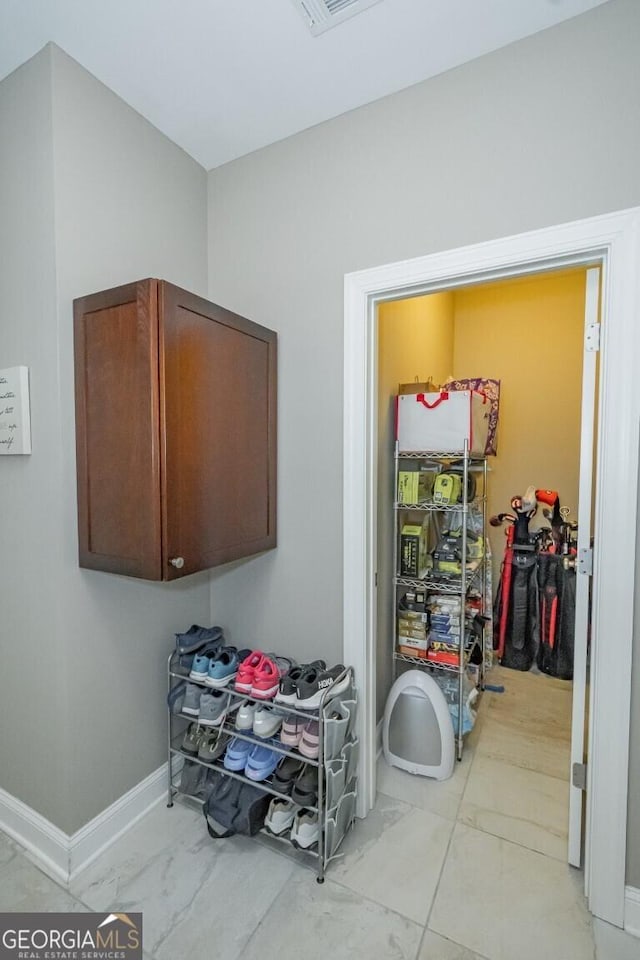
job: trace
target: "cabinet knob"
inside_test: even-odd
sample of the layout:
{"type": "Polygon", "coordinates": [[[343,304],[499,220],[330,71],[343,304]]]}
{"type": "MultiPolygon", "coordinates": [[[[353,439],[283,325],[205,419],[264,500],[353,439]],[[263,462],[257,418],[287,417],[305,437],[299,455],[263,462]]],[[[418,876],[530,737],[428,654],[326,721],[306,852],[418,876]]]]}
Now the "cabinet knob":
{"type": "Polygon", "coordinates": [[[177,558],[172,558],[168,561],[174,568],[180,569],[184,566],[184,562],[185,562],[183,557],[175,557],[177,558]]]}

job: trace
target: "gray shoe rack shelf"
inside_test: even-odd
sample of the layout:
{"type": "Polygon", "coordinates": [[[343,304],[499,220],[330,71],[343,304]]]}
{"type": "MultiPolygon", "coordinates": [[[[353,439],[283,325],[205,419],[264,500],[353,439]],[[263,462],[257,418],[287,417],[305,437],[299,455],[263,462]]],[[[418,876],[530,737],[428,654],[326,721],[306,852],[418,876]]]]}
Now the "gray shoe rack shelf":
{"type": "MultiPolygon", "coordinates": [[[[340,856],[339,847],[355,819],[359,752],[359,741],[354,732],[358,702],[352,667],[347,667],[323,693],[319,708],[307,710],[274,704],[283,715],[319,721],[319,759],[308,759],[294,749],[249,735],[235,729],[235,710],[230,709],[235,702],[252,700],[250,695],[237,692],[230,686],[221,690],[228,696],[228,706],[220,726],[206,728],[208,733],[217,731],[267,746],[283,757],[292,757],[318,769],[318,806],[305,808],[318,813],[319,837],[311,849],[294,848],[287,836],[276,837],[263,828],[258,835],[261,841],[275,844],[275,848],[315,867],[318,883],[324,882],[326,868],[333,859],[340,856]],[[336,695],[331,692],[343,683],[346,676],[349,681],[347,689],[336,695]]],[[[170,708],[168,712],[168,807],[172,807],[175,797],[203,804],[206,794],[185,793],[180,787],[181,773],[186,760],[258,787],[275,797],[291,799],[273,787],[271,778],[257,782],[224,767],[223,758],[208,763],[184,751],[181,746],[187,726],[198,718],[170,708]]],[[[181,665],[178,652],[174,651],[168,658],[168,703],[176,685],[186,681],[202,687],[205,693],[213,688],[189,678],[189,668],[181,665]]]]}

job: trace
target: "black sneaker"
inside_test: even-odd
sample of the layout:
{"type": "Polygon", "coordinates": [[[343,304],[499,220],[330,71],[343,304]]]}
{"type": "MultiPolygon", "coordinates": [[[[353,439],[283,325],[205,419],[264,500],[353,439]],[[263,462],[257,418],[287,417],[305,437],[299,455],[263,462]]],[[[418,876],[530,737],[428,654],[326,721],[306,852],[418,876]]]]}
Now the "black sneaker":
{"type": "Polygon", "coordinates": [[[304,676],[299,679],[297,685],[297,697],[296,704],[302,709],[319,709],[322,697],[328,690],[327,700],[347,690],[350,683],[350,677],[348,673],[336,685],[336,680],[345,670],[344,665],[339,664],[327,670],[316,668],[307,672],[304,676]]]}
{"type": "Polygon", "coordinates": [[[297,778],[302,774],[306,766],[305,762],[289,757],[285,757],[278,766],[274,774],[272,784],[273,788],[283,794],[289,795],[297,778]]]}
{"type": "Polygon", "coordinates": [[[223,629],[218,626],[207,628],[194,624],[184,633],[175,635],[177,653],[179,666],[188,672],[192,666],[194,655],[204,647],[209,646],[217,649],[224,644],[223,629]]]}
{"type": "Polygon", "coordinates": [[[275,697],[275,702],[291,706],[295,706],[297,702],[297,691],[299,681],[304,679],[307,674],[311,672],[315,674],[318,670],[323,671],[326,669],[326,661],[319,659],[307,664],[298,665],[293,667],[286,676],[281,679],[278,692],[275,697]]]}
{"type": "Polygon", "coordinates": [[[309,766],[298,776],[294,784],[291,793],[291,797],[294,803],[306,808],[316,806],[318,799],[318,768],[309,766]]]}

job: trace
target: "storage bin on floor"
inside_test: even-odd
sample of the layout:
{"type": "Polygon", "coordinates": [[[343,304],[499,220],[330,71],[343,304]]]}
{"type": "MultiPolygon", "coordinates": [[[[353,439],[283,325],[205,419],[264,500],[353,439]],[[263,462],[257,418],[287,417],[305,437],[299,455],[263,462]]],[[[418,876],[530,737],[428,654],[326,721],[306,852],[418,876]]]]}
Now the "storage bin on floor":
{"type": "Polygon", "coordinates": [[[385,760],[391,765],[415,774],[441,780],[451,778],[455,763],[455,738],[448,705],[440,687],[433,677],[418,670],[410,670],[400,676],[393,685],[387,700],[383,722],[383,748],[385,760]]]}

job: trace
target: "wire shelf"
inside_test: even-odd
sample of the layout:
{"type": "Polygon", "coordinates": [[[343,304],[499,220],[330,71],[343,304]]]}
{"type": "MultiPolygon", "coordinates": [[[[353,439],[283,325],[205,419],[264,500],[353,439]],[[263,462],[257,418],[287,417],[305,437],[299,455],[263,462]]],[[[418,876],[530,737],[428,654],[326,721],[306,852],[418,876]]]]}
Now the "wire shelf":
{"type": "Polygon", "coordinates": [[[214,726],[199,723],[198,716],[180,712],[173,715],[197,724],[204,730],[214,733],[225,734],[250,743],[255,746],[264,745],[274,752],[284,757],[289,757],[315,767],[319,767],[319,760],[306,757],[298,752],[290,750],[279,742],[275,742],[275,735],[268,738],[261,738],[250,732],[239,730],[235,727],[235,714],[226,715],[222,723],[214,726]]]}
{"type": "MultiPolygon", "coordinates": [[[[248,701],[257,699],[250,694],[238,691],[230,684],[225,687],[213,687],[198,679],[191,678],[189,669],[176,667],[177,656],[174,652],[171,657],[172,663],[168,673],[170,677],[196,685],[210,693],[217,690],[222,693],[230,695],[231,701],[248,701]]],[[[321,707],[332,699],[331,691],[343,680],[347,671],[346,670],[336,678],[331,687],[326,688],[323,697],[323,702],[320,707],[306,709],[302,706],[294,707],[271,699],[260,701],[273,707],[278,713],[297,716],[307,720],[318,719],[321,707]]],[[[350,689],[353,696],[353,679],[350,689]]],[[[195,715],[190,719],[197,720],[195,715]]]]}
{"type": "MultiPolygon", "coordinates": [[[[397,459],[424,460],[437,462],[442,461],[453,461],[464,460],[464,451],[448,451],[444,452],[424,451],[397,451],[397,459]]],[[[468,461],[470,466],[475,465],[482,466],[486,458],[484,455],[479,455],[469,454],[468,461]]]]}
{"type": "MultiPolygon", "coordinates": [[[[459,673],[459,664],[448,664],[435,661],[420,657],[413,657],[395,650],[392,657],[396,660],[418,666],[444,670],[455,673],[459,673]]],[[[469,663],[471,655],[476,647],[480,646],[479,641],[474,638],[471,642],[465,644],[464,661],[465,670],[469,663]]]]}
{"type": "MultiPolygon", "coordinates": [[[[207,762],[202,760],[199,757],[191,755],[178,747],[171,747],[170,752],[206,768],[216,770],[228,777],[258,787],[263,790],[278,798],[290,801],[290,796],[274,788],[272,782],[272,775],[267,779],[259,781],[255,781],[247,777],[240,773],[227,769],[222,762],[218,761],[207,762]]],[[[305,808],[315,812],[318,810],[317,806],[309,806],[305,808]]]]}
{"type": "MultiPolygon", "coordinates": [[[[417,657],[412,657],[395,651],[393,655],[395,660],[425,669],[431,669],[440,670],[456,674],[458,674],[460,669],[458,664],[448,664],[417,657]]],[[[464,661],[465,669],[468,664],[468,655],[465,655],[464,661]]]]}
{"type": "MultiPolygon", "coordinates": [[[[481,637],[468,641],[466,620],[459,625],[457,638],[454,630],[447,638],[454,641],[450,649],[448,643],[443,653],[450,651],[451,664],[426,658],[427,650],[423,650],[423,657],[414,656],[418,649],[402,646],[398,619],[403,588],[458,599],[461,611],[469,597],[480,601],[479,610],[484,617],[490,600],[487,596],[487,555],[467,562],[469,530],[467,524],[469,515],[481,517],[482,541],[486,544],[487,514],[487,484],[489,465],[486,455],[471,453],[466,439],[462,450],[401,450],[396,440],[394,455],[395,483],[392,508],[394,521],[393,558],[394,643],[392,653],[394,668],[401,664],[416,667],[425,672],[444,673],[456,676],[458,691],[458,717],[455,723],[458,761],[463,758],[463,718],[464,676],[478,647],[482,653],[478,686],[482,689],[486,657],[485,630],[481,637]],[[401,524],[413,511],[423,514],[422,526],[428,530],[430,543],[434,533],[439,540],[451,519],[451,514],[462,513],[461,552],[464,562],[450,566],[459,573],[444,574],[439,563],[422,567],[420,576],[402,575],[401,556],[401,524]],[[433,474],[454,471],[463,475],[462,502],[449,505],[434,502],[435,489],[421,499],[418,491],[417,502],[405,503],[399,499],[410,494],[400,473],[407,471],[423,470],[433,474]],[[469,486],[465,481],[471,473],[482,475],[482,484],[473,500],[468,500],[469,486]]],[[[437,629],[430,650],[433,657],[438,655],[437,629]]]]}
{"type": "MultiPolygon", "coordinates": [[[[396,586],[412,587],[415,589],[425,589],[444,594],[460,595],[462,588],[461,578],[430,577],[420,578],[411,578],[399,576],[395,578],[396,586]]],[[[478,566],[467,574],[465,593],[470,591],[481,567],[481,562],[478,560],[478,566]]]]}
{"type": "Polygon", "coordinates": [[[436,503],[432,501],[423,501],[415,503],[410,503],[398,502],[394,503],[394,508],[398,510],[435,512],[454,513],[463,513],[476,506],[482,506],[486,501],[486,497],[479,497],[470,502],[465,506],[460,503],[452,505],[436,503]]]}
{"type": "Polygon", "coordinates": [[[266,847],[273,849],[279,849],[279,852],[284,852],[291,860],[298,861],[300,857],[302,861],[309,857],[317,859],[319,855],[316,842],[310,849],[298,848],[293,846],[288,836],[276,835],[270,832],[265,828],[261,828],[258,834],[261,843],[266,847]],[[288,849],[283,850],[283,845],[288,849]]]}

